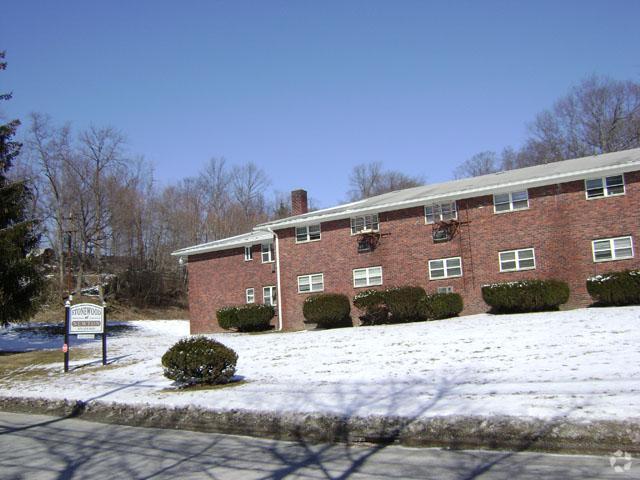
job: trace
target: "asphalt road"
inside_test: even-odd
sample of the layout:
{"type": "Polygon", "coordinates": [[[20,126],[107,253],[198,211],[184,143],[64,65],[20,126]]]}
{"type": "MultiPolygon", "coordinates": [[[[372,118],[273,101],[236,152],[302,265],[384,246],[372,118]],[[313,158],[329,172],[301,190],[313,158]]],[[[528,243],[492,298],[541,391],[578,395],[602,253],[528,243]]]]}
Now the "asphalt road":
{"type": "Polygon", "coordinates": [[[312,445],[225,435],[111,425],[36,415],[0,413],[0,478],[4,480],[77,479],[276,479],[288,478],[309,479],[457,479],[607,479],[640,478],[640,463],[634,463],[629,471],[617,474],[610,465],[608,457],[552,455],[548,454],[477,451],[448,451],[437,449],[417,449],[394,446],[365,446],[349,447],[337,444],[312,445]]]}

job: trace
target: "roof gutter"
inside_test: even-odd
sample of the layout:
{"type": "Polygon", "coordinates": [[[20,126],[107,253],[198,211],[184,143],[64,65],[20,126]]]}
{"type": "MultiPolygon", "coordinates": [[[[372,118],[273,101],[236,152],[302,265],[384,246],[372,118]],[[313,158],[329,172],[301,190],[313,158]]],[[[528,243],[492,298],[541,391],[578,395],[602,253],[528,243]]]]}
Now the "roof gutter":
{"type": "Polygon", "coordinates": [[[533,187],[553,184],[555,180],[572,181],[580,179],[587,175],[611,171],[632,171],[637,168],[640,162],[629,162],[631,163],[588,169],[570,173],[558,174],[526,180],[515,181],[483,187],[454,191],[443,194],[427,196],[419,198],[361,208],[356,208],[333,213],[322,214],[260,225],[256,226],[253,230],[262,230],[267,229],[271,231],[298,225],[303,225],[320,221],[326,221],[347,218],[355,214],[360,214],[381,212],[421,205],[428,201],[469,198],[471,196],[483,193],[494,192],[500,193],[500,191],[516,186],[526,186],[533,187]]]}

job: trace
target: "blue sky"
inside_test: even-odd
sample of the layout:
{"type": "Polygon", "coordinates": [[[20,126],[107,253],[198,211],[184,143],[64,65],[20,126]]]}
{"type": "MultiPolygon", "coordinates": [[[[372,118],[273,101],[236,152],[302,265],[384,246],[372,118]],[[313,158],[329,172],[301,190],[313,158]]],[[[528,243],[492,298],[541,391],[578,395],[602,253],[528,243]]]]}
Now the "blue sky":
{"type": "Polygon", "coordinates": [[[478,151],[519,144],[525,136],[525,124],[585,76],[595,73],[640,81],[640,1],[433,2],[423,1],[116,1],[23,1],[4,4],[0,18],[0,49],[7,50],[9,68],[0,77],[0,90],[12,90],[15,98],[3,106],[5,115],[24,118],[31,111],[44,112],[79,129],[91,123],[116,126],[127,134],[130,151],[152,160],[160,184],[197,173],[210,156],[222,156],[235,163],[253,161],[269,173],[275,190],[307,189],[323,208],[344,200],[352,165],[380,160],[389,168],[425,176],[430,183],[449,180],[456,165],[478,151]]]}

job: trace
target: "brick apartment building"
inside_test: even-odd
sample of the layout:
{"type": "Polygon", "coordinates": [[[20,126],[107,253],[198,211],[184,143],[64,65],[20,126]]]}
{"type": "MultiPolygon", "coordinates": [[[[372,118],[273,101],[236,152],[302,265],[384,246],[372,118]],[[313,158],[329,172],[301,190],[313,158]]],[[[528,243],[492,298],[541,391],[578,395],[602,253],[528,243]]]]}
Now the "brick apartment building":
{"type": "Polygon", "coordinates": [[[406,189],[335,207],[308,212],[305,190],[292,191],[292,217],[257,225],[251,233],[177,250],[173,255],[188,258],[191,333],[219,331],[215,311],[222,306],[250,303],[267,303],[276,306],[275,328],[286,330],[303,329],[302,303],[308,295],[319,292],[339,292],[351,297],[363,289],[420,284],[427,292],[454,291],[463,295],[466,315],[488,310],[481,296],[481,285],[525,279],[559,279],[567,282],[571,289],[570,307],[590,304],[584,281],[590,276],[606,272],[640,267],[634,246],[640,236],[640,148],[513,170],[472,178],[406,189]]]}

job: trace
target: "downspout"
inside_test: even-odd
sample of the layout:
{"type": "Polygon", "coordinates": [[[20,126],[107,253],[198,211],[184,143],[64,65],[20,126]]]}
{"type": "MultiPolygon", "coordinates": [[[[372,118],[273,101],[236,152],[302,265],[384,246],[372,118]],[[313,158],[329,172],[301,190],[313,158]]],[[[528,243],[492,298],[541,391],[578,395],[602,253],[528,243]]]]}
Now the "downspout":
{"type": "Polygon", "coordinates": [[[277,294],[277,302],[278,314],[277,331],[282,331],[283,327],[282,307],[281,294],[281,283],[280,268],[279,245],[279,241],[277,233],[269,227],[264,228],[271,233],[275,238],[275,258],[276,272],[277,294]]]}

